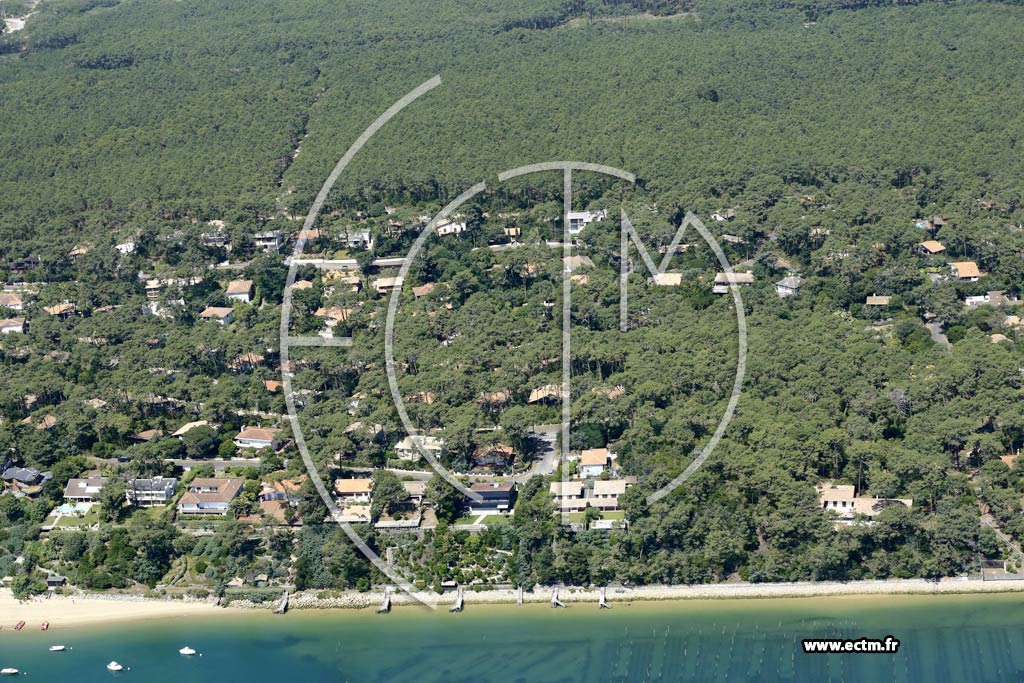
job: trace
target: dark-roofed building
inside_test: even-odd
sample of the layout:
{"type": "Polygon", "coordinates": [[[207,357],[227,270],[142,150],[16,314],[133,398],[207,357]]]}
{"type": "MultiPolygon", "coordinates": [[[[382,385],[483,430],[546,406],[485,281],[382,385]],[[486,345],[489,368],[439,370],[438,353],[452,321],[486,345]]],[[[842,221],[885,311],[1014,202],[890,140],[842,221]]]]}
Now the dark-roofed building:
{"type": "Polygon", "coordinates": [[[512,510],[516,488],[514,483],[493,483],[476,483],[469,487],[471,491],[480,495],[483,500],[479,502],[471,500],[469,507],[471,513],[478,514],[490,512],[502,513],[512,510]]]}
{"type": "Polygon", "coordinates": [[[48,472],[42,472],[33,468],[10,466],[3,471],[2,478],[5,486],[15,497],[30,496],[38,495],[42,490],[43,485],[52,478],[52,474],[48,472]]]}

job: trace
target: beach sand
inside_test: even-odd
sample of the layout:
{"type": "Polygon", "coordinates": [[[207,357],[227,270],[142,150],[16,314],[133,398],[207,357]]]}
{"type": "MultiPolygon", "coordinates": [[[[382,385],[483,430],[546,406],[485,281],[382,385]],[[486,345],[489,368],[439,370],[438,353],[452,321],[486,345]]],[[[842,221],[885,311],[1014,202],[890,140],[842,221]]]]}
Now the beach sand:
{"type": "MultiPolygon", "coordinates": [[[[849,600],[882,599],[886,596],[939,595],[1024,592],[1024,581],[948,579],[936,582],[919,579],[904,580],[767,584],[732,583],[686,586],[608,587],[606,597],[611,606],[634,602],[651,604],[663,602],[723,600],[740,602],[753,599],[803,598],[839,598],[849,600]]],[[[40,596],[21,603],[6,589],[0,589],[0,635],[11,632],[18,621],[25,621],[27,630],[38,631],[43,621],[49,622],[51,627],[74,626],[157,619],[209,618],[215,616],[238,616],[249,608],[253,611],[269,613],[276,602],[256,605],[243,601],[231,601],[227,609],[214,605],[212,601],[189,601],[162,599],[146,599],[130,596],[40,596]]],[[[318,591],[308,591],[291,595],[290,610],[305,611],[377,608],[383,597],[383,592],[341,592],[329,597],[318,591]]],[[[475,605],[516,605],[516,590],[465,591],[465,602],[468,609],[475,605]]],[[[566,604],[596,604],[600,595],[597,589],[559,588],[557,597],[566,604]]],[[[444,612],[455,601],[455,593],[449,592],[441,596],[428,593],[420,596],[424,602],[444,612]]],[[[537,605],[551,602],[552,588],[542,588],[535,592],[524,591],[524,603],[537,605]]],[[[418,600],[400,591],[394,591],[391,598],[395,607],[421,605],[418,600]]]]}
{"type": "Polygon", "coordinates": [[[225,614],[226,610],[217,607],[211,602],[186,602],[178,600],[135,600],[114,598],[55,596],[48,599],[43,595],[24,602],[15,598],[9,590],[0,588],[0,635],[12,631],[19,621],[26,621],[25,629],[38,631],[43,622],[49,622],[51,628],[59,626],[79,626],[92,624],[153,619],[168,619],[225,614]]]}

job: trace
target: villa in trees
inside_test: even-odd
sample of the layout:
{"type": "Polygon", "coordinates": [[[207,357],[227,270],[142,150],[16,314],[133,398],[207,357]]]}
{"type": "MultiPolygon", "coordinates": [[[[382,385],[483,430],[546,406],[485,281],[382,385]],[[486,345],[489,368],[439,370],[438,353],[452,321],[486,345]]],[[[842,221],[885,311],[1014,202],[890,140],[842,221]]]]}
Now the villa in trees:
{"type": "Polygon", "coordinates": [[[732,273],[720,272],[716,274],[714,284],[712,291],[717,294],[723,294],[728,293],[730,285],[747,286],[752,285],[754,281],[754,276],[752,272],[736,273],[732,273]]]}
{"type": "Polygon", "coordinates": [[[278,253],[282,244],[284,239],[282,233],[278,231],[266,231],[254,235],[254,243],[257,248],[266,253],[278,253]]]}
{"type": "Polygon", "coordinates": [[[0,308],[7,308],[16,311],[22,311],[24,308],[24,302],[21,294],[16,292],[0,292],[0,308]]]}
{"type": "Polygon", "coordinates": [[[928,240],[920,243],[918,246],[917,253],[924,255],[937,255],[945,251],[946,247],[936,240],[928,240]]]}
{"type": "Polygon", "coordinates": [[[471,484],[470,490],[480,495],[483,500],[478,502],[471,499],[469,503],[469,509],[472,514],[493,513],[504,513],[512,510],[516,489],[515,483],[506,483],[489,482],[471,484]]]}
{"type": "Polygon", "coordinates": [[[227,287],[226,294],[228,299],[234,301],[247,304],[252,302],[253,280],[235,280],[230,282],[227,287]]]}
{"type": "Polygon", "coordinates": [[[235,437],[234,442],[237,447],[241,449],[253,449],[270,448],[276,451],[280,446],[279,436],[281,429],[244,426],[239,434],[235,437]]]}
{"type": "Polygon", "coordinates": [[[199,316],[201,320],[211,320],[223,325],[229,324],[233,322],[233,316],[234,312],[233,308],[223,307],[208,307],[201,312],[199,316]]]}
{"type": "Polygon", "coordinates": [[[421,449],[425,451],[435,458],[439,458],[445,453],[445,444],[443,439],[424,435],[417,435],[415,436],[407,436],[396,444],[395,449],[396,454],[399,459],[416,462],[422,458],[421,449]]]}
{"type": "Polygon", "coordinates": [[[96,501],[102,488],[108,483],[108,478],[104,477],[89,477],[87,478],[76,478],[70,479],[65,487],[63,495],[64,499],[72,502],[91,503],[96,501]]]}
{"type": "Polygon", "coordinates": [[[975,282],[980,279],[981,273],[976,263],[972,261],[965,261],[963,262],[953,262],[949,264],[952,272],[957,279],[963,282],[975,282]]]}
{"type": "Polygon", "coordinates": [[[25,318],[0,319],[0,334],[24,333],[26,322],[25,318]]]}
{"type": "Polygon", "coordinates": [[[585,449],[580,454],[579,470],[580,476],[584,478],[599,477],[609,467],[616,456],[610,453],[608,448],[585,449]]]}
{"type": "Polygon", "coordinates": [[[571,211],[567,213],[568,225],[568,231],[570,235],[578,235],[588,225],[593,222],[600,221],[607,217],[607,211],[591,211],[571,211]]]}
{"type": "Polygon", "coordinates": [[[126,499],[131,505],[139,507],[149,507],[166,505],[175,495],[178,479],[165,477],[136,478],[127,482],[126,491],[126,499]]]}
{"type": "Polygon", "coordinates": [[[802,283],[802,279],[797,276],[788,276],[776,283],[777,294],[781,298],[783,298],[795,295],[799,292],[800,287],[802,283]]]}
{"type": "Polygon", "coordinates": [[[877,306],[881,307],[890,305],[891,300],[891,296],[883,295],[869,295],[865,301],[865,306],[877,306]]]}
{"type": "Polygon", "coordinates": [[[897,505],[902,505],[908,508],[912,507],[913,503],[912,499],[897,499],[857,496],[854,485],[842,485],[829,482],[825,482],[816,488],[818,496],[818,503],[820,508],[827,511],[833,511],[838,514],[837,527],[850,525],[858,514],[871,519],[887,508],[897,505]]]}
{"type": "Polygon", "coordinates": [[[401,289],[403,282],[403,278],[399,277],[383,277],[373,281],[373,287],[378,294],[387,294],[397,289],[401,289]]]}
{"type": "Polygon", "coordinates": [[[357,478],[353,479],[339,479],[334,482],[334,490],[340,502],[346,504],[369,504],[372,499],[373,480],[369,478],[357,478]]]}
{"type": "Polygon", "coordinates": [[[189,484],[188,489],[179,501],[177,509],[180,514],[217,514],[224,515],[228,514],[230,502],[240,495],[245,481],[240,478],[196,478],[189,484]]]}
{"type": "Polygon", "coordinates": [[[33,497],[41,493],[44,484],[52,478],[52,473],[44,472],[28,467],[16,467],[9,463],[1,475],[4,486],[16,499],[24,496],[33,497]]]}

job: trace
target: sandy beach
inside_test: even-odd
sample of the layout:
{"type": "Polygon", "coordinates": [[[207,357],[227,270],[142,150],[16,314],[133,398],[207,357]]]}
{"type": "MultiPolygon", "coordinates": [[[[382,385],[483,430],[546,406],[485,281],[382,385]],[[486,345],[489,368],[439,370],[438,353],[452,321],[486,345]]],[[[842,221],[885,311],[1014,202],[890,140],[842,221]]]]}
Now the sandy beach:
{"type": "Polygon", "coordinates": [[[13,630],[16,622],[26,621],[25,630],[38,630],[43,622],[49,622],[51,628],[62,626],[77,626],[124,621],[183,618],[199,616],[206,617],[215,614],[224,614],[225,610],[218,608],[211,602],[168,600],[123,599],[116,597],[88,597],[54,596],[48,599],[43,595],[23,602],[15,598],[9,590],[0,588],[0,636],[13,630]]]}
{"type": "MultiPolygon", "coordinates": [[[[860,596],[1004,593],[1024,591],[1024,581],[950,578],[939,581],[911,579],[835,582],[802,582],[769,584],[733,583],[699,585],[623,587],[609,586],[606,590],[606,598],[609,604],[639,601],[661,601],[843,597],[856,598],[860,596]]],[[[341,592],[331,597],[322,597],[322,592],[314,591],[292,594],[289,605],[290,610],[313,609],[356,609],[375,608],[382,604],[383,592],[377,590],[369,592],[341,592]]],[[[400,591],[393,591],[391,595],[394,606],[427,604],[445,610],[455,603],[456,593],[448,592],[440,596],[433,593],[422,593],[414,597],[400,591]]],[[[518,596],[514,589],[497,589],[478,591],[467,589],[464,593],[465,604],[517,604],[518,596]]],[[[564,603],[597,603],[601,594],[598,589],[574,587],[560,587],[557,598],[564,603]]],[[[523,591],[523,603],[551,603],[553,588],[539,588],[535,591],[523,591]]],[[[244,601],[232,601],[227,607],[270,609],[272,604],[253,605],[244,601]]]]}
{"type": "MultiPolygon", "coordinates": [[[[952,578],[936,582],[920,579],[844,582],[805,582],[781,584],[755,584],[741,583],[683,586],[607,587],[606,598],[609,604],[649,601],[726,600],[833,597],[856,598],[886,595],[919,595],[1023,592],[1024,581],[1006,580],[983,581],[952,578]]],[[[226,609],[215,605],[212,601],[188,601],[164,599],[146,599],[130,596],[108,595],[38,597],[24,602],[17,600],[8,589],[0,589],[0,635],[11,632],[18,621],[26,621],[25,630],[36,631],[45,620],[53,627],[78,626],[130,621],[238,615],[246,610],[270,612],[275,603],[253,604],[243,600],[230,601],[226,609]]],[[[383,598],[383,592],[339,592],[326,596],[320,590],[292,594],[289,610],[369,609],[379,607],[383,598]]],[[[519,596],[513,588],[478,591],[466,590],[464,594],[467,609],[474,604],[515,605],[519,596]]],[[[445,612],[457,596],[452,591],[440,596],[432,593],[419,594],[420,600],[400,591],[392,592],[392,604],[397,608],[425,603],[445,612]]],[[[558,599],[565,604],[598,603],[600,592],[596,589],[564,587],[558,589],[558,599]]],[[[553,588],[523,591],[523,603],[551,603],[553,588]]]]}

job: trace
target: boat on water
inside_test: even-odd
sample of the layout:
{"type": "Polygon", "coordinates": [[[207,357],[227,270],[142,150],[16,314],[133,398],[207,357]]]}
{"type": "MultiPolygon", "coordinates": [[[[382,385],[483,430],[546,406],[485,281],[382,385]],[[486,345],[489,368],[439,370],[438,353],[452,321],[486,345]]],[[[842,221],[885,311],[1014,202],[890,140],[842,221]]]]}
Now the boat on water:
{"type": "Polygon", "coordinates": [[[191,656],[196,654],[196,650],[193,649],[187,646],[179,649],[179,653],[187,656],[191,656]]]}
{"type": "Polygon", "coordinates": [[[41,626],[41,630],[43,631],[47,631],[49,627],[49,622],[42,622],[41,626]]]}
{"type": "Polygon", "coordinates": [[[19,631],[23,629],[26,623],[25,621],[19,621],[14,627],[16,631],[19,631]]]}
{"type": "Polygon", "coordinates": [[[16,675],[20,673],[18,669],[14,668],[4,668],[0,671],[0,675],[16,675]]]}
{"type": "Polygon", "coordinates": [[[116,661],[112,661],[107,664],[106,668],[111,671],[120,671],[124,670],[124,667],[116,661]]]}
{"type": "Polygon", "coordinates": [[[62,645],[53,645],[48,648],[50,652],[61,652],[67,650],[66,646],[62,645]]]}

